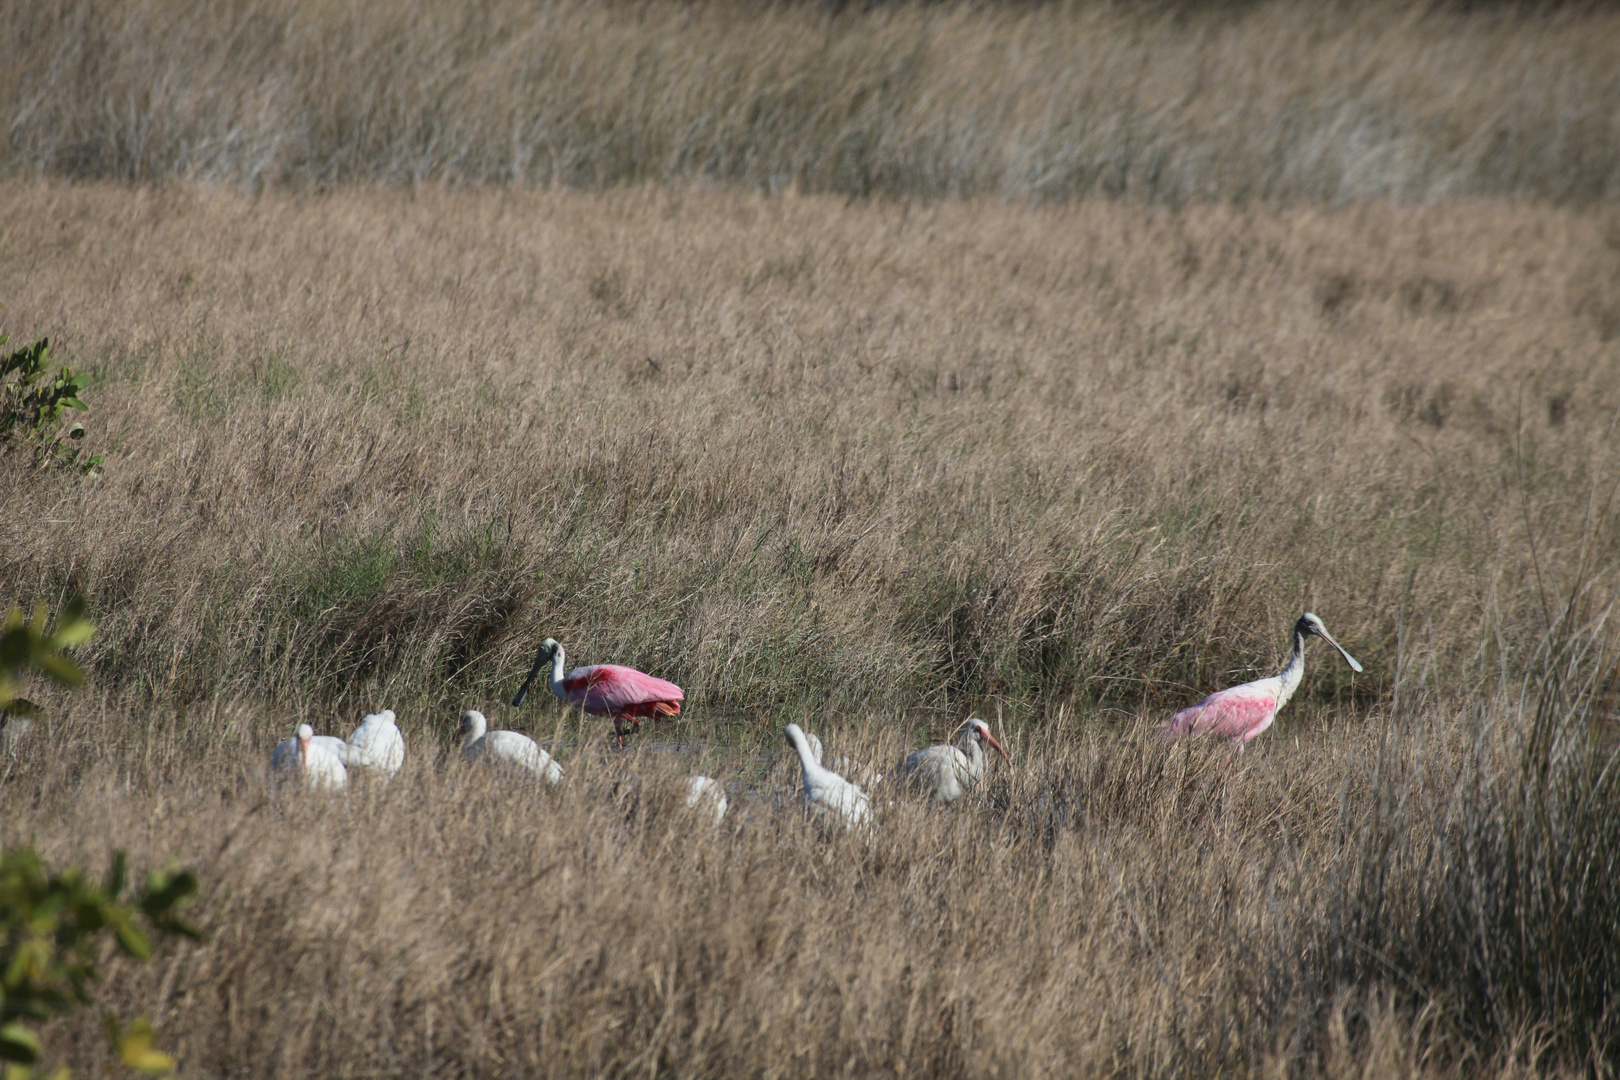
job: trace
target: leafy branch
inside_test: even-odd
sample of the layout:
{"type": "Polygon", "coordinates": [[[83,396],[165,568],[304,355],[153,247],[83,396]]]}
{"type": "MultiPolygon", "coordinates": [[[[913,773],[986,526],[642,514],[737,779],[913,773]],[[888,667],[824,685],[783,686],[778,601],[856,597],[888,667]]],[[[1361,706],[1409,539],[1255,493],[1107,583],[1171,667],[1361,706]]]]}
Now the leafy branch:
{"type": "MultiPolygon", "coordinates": [[[[48,337],[11,353],[0,362],[0,443],[17,441],[32,447],[36,466],[52,463],[94,476],[100,473],[104,459],[102,455],[86,455],[80,443],[86,435],[83,424],[75,421],[62,431],[60,423],[67,410],[89,411],[80,396],[84,388],[84,378],[63,365],[52,378],[47,367],[48,337]]],[[[9,334],[0,336],[0,347],[9,340],[9,334]]]]}

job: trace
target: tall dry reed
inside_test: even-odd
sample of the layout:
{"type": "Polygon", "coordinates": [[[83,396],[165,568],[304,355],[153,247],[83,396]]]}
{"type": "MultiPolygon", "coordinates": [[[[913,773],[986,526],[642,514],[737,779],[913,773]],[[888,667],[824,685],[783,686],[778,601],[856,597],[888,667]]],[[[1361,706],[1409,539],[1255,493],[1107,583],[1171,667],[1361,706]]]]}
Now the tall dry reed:
{"type": "Polygon", "coordinates": [[[643,181],[738,184],[756,189],[920,196],[989,195],[1041,201],[1102,194],[1168,201],[1310,202],[1386,198],[1418,202],[1489,196],[1593,202],[1619,194],[1620,17],[1604,5],[1265,2],[1206,5],[923,3],[864,5],[467,0],[327,2],[323,0],[19,0],[0,9],[1,169],[10,174],[155,181],[176,176],[242,185],[455,184],[610,186],[643,181]]]}
{"type": "Polygon", "coordinates": [[[1620,247],[1611,215],[1497,207],[1260,215],[1214,207],[1171,214],[1104,205],[1038,212],[981,204],[912,209],[735,196],[345,195],[311,199],[21,186],[2,191],[0,288],[15,337],[52,335],[58,355],[93,373],[89,448],[109,457],[100,481],[69,480],[5,458],[6,505],[31,509],[0,522],[0,589],[28,603],[86,592],[102,624],[88,655],[101,691],[191,710],[220,699],[272,702],[278,710],[487,706],[510,697],[538,639],[557,636],[578,662],[631,662],[685,685],[694,715],[753,717],[866,708],[1052,707],[1066,702],[1185,703],[1211,687],[1275,670],[1290,620],[1309,607],[1369,665],[1366,676],[1314,665],[1306,693],[1343,701],[1504,690],[1550,622],[1549,602],[1578,574],[1601,594],[1613,587],[1614,418],[1620,406],[1620,247]]]}
{"type": "MultiPolygon", "coordinates": [[[[82,591],[98,621],[86,693],[38,695],[52,720],[0,765],[0,840],[98,868],[113,847],[199,867],[212,940],[139,970],[113,965],[106,993],[123,1014],[150,1013],[194,1075],[1007,1074],[1523,1075],[1614,1071],[1617,936],[1612,637],[1620,238],[1613,212],[1488,204],[1261,213],[1228,207],[893,205],[711,193],[340,192],[321,196],[14,183],[0,187],[0,293],[15,340],[52,335],[57,356],[93,374],[86,425],[107,472],[92,482],[1,455],[0,598],[52,602],[82,591]],[[953,816],[885,804],[875,845],[824,839],[797,820],[777,726],[791,717],[880,769],[975,708],[1005,724],[1017,763],[953,816]],[[612,757],[599,724],[547,705],[504,709],[538,639],[549,634],[581,661],[626,661],[683,683],[690,708],[667,733],[703,748],[612,757]],[[1359,678],[1312,652],[1306,685],[1269,736],[1240,756],[1151,738],[1166,709],[1279,664],[1289,621],[1308,606],[1368,665],[1359,678]],[[292,798],[265,785],[267,751],[302,718],[330,733],[383,703],[399,711],[412,761],[396,785],[332,801],[292,798]],[[522,791],[460,768],[446,745],[457,712],[471,705],[555,745],[570,776],[557,792],[522,791]],[[679,778],[699,767],[735,785],[736,815],[714,832],[678,811],[679,778]]],[[[101,1065],[91,1031],[49,1033],[79,1069],[101,1065]]]]}

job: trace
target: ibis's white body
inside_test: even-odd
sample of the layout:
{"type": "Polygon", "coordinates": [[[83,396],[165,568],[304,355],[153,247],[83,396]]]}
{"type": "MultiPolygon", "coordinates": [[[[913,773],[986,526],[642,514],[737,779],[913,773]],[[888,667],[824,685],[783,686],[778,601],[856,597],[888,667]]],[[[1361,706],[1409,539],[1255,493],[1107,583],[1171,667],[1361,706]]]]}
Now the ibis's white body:
{"type": "Polygon", "coordinates": [[[0,754],[16,755],[22,741],[32,727],[32,720],[25,717],[5,718],[0,725],[0,754]]]}
{"type": "Polygon", "coordinates": [[[928,795],[932,800],[949,804],[959,800],[983,778],[987,762],[983,742],[987,739],[1000,749],[983,720],[971,719],[964,724],[958,745],[942,744],[911,752],[896,768],[895,775],[900,782],[928,795]]]}
{"type": "Polygon", "coordinates": [[[403,738],[397,727],[395,713],[385,708],[382,712],[365,716],[362,722],[348,738],[346,765],[350,768],[366,768],[389,780],[400,771],[404,763],[405,749],[403,738]]]}
{"type": "Polygon", "coordinates": [[[711,806],[717,823],[724,818],[729,805],[723,786],[717,781],[709,777],[700,775],[688,778],[684,805],[689,808],[711,806]]]}
{"type": "Polygon", "coordinates": [[[300,725],[295,736],[278,745],[272,755],[272,769],[281,776],[301,776],[306,787],[312,790],[339,791],[345,789],[347,782],[347,771],[342,757],[327,744],[333,742],[343,745],[342,740],[314,736],[310,725],[300,725]]]}
{"type": "Polygon", "coordinates": [[[868,797],[860,787],[821,765],[816,760],[807,736],[797,724],[789,724],[784,733],[799,756],[803,782],[803,801],[806,812],[832,824],[848,828],[870,828],[872,819],[868,797]]]}
{"type": "MultiPolygon", "coordinates": [[[[870,767],[846,757],[834,759],[831,765],[831,770],[861,785],[874,787],[882,782],[883,774],[877,772],[870,767]]],[[[805,732],[805,738],[814,761],[819,765],[823,763],[823,746],[819,737],[812,733],[805,732]]]]}
{"type": "Polygon", "coordinates": [[[559,784],[564,774],[561,766],[543,749],[531,739],[517,732],[505,730],[487,731],[487,718],[476,710],[466,710],[461,719],[462,754],[465,760],[519,768],[544,779],[549,786],[559,784]]]}

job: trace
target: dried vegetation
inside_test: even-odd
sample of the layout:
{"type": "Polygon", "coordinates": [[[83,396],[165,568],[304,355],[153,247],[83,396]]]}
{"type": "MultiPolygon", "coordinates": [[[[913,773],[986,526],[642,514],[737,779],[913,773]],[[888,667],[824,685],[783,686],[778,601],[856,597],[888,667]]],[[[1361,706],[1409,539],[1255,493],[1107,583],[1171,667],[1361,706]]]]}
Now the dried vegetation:
{"type": "Polygon", "coordinates": [[[433,182],[597,187],[641,181],[716,182],[769,190],[1062,199],[1101,193],[1153,200],[1331,201],[1378,198],[1425,201],[1498,196],[1591,202],[1619,195],[1620,14],[1601,4],[1178,2],[1160,4],[619,2],[499,0],[19,0],[0,9],[1,168],[10,173],[149,181],[176,176],[258,186],[433,182]]]}
{"type": "MultiPolygon", "coordinates": [[[[96,866],[112,846],[200,867],[213,939],[149,970],[115,968],[109,994],[121,1010],[150,1012],[195,1075],[890,1074],[1250,1073],[1436,1075],[1612,1069],[1620,931],[1605,608],[1614,586],[1614,433],[1620,349],[1597,313],[1620,303],[1620,245],[1611,213],[1524,207],[1174,212],[1107,203],[1039,210],[982,203],[904,207],[728,194],[336,193],[318,197],[12,184],[0,191],[0,289],[18,335],[45,334],[83,371],[106,474],[88,481],[6,458],[3,589],[23,601],[86,592],[101,628],[85,651],[94,690],[50,700],[57,720],[1,767],[0,836],[96,866]],[[954,817],[887,809],[878,843],[823,842],[793,815],[777,725],[797,718],[879,767],[972,708],[1002,717],[1018,763],[954,817]],[[503,710],[538,636],[555,633],[580,661],[626,660],[680,681],[691,696],[677,732],[708,750],[614,759],[557,709],[503,710]],[[1359,679],[1314,654],[1303,697],[1234,765],[1217,748],[1165,748],[1146,733],[1162,710],[1277,663],[1289,618],[1314,608],[1369,668],[1359,679]],[[333,731],[385,699],[400,713],[412,764],[392,787],[332,802],[281,799],[263,785],[264,755],[301,718],[333,731]],[[461,706],[558,744],[570,776],[554,794],[493,786],[443,752],[461,706]],[[729,824],[713,833],[674,809],[677,776],[698,766],[736,785],[729,824]]],[[[89,1068],[98,1043],[59,1032],[89,1068]]]]}
{"type": "MultiPolygon", "coordinates": [[[[0,281],[7,328],[86,373],[96,480],[0,454],[0,597],[29,604],[85,594],[97,621],[87,691],[34,694],[52,716],[0,760],[0,840],[99,868],[112,848],[198,867],[211,940],[142,969],[111,965],[109,1003],[155,1020],[190,1075],[1477,1075],[1614,1074],[1620,1042],[1620,858],[1613,649],[1620,301],[1611,14],[1253,4],[1236,12],[1048,6],[818,8],[551,4],[120,3],[5,6],[0,281]],[[794,814],[779,725],[792,718],[879,769],[973,710],[996,718],[1016,761],[954,815],[884,805],[877,842],[821,838],[794,814]],[[612,756],[577,715],[504,708],[543,635],[581,662],[627,661],[687,687],[681,750],[612,756]],[[1290,620],[1309,607],[1368,667],[1359,678],[1313,652],[1302,696],[1244,755],[1153,740],[1152,723],[1211,688],[1274,670],[1290,620]],[[335,800],[290,797],[265,785],[267,751],[301,719],[339,733],[382,703],[397,710],[412,756],[396,783],[335,800]],[[555,745],[569,777],[551,792],[461,768],[447,741],[464,706],[555,745]],[[679,809],[680,778],[698,768],[733,784],[734,813],[716,830],[679,809]],[[1141,196],[1113,203],[848,201],[812,192],[1141,196]],[[645,179],[737,182],[778,196],[686,186],[569,192],[645,179]],[[21,179],[32,175],[156,179],[140,188],[21,179]],[[1437,201],[1456,194],[1538,196],[1542,203],[1437,201]],[[1434,204],[1326,204],[1374,194],[1434,204]]],[[[100,1040],[67,1028],[50,1033],[79,1069],[97,1069],[100,1040]]]]}

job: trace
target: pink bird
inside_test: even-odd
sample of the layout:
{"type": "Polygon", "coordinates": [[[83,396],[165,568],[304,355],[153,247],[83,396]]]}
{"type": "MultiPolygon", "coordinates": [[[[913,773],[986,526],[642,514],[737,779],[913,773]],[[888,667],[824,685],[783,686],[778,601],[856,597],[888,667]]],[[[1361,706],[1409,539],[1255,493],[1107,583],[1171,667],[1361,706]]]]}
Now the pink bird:
{"type": "Polygon", "coordinates": [[[1213,693],[1197,704],[1177,713],[1161,733],[1166,738],[1205,734],[1239,741],[1240,747],[1266,730],[1297,688],[1303,676],[1305,639],[1310,635],[1320,637],[1337,649],[1354,672],[1362,672],[1362,666],[1330,636],[1320,618],[1307,612],[1294,625],[1292,654],[1288,664],[1277,676],[1240,685],[1213,693]]]}
{"type": "Polygon", "coordinates": [[[623,749],[626,719],[639,733],[643,718],[659,719],[679,714],[684,693],[679,686],[625,666],[609,664],[578,667],[564,674],[565,655],[563,647],[554,639],[547,638],[539,647],[533,667],[512,703],[514,707],[521,706],[538,674],[549,663],[551,670],[548,682],[553,693],[564,702],[582,707],[587,713],[614,717],[618,748],[623,749]]]}

